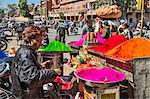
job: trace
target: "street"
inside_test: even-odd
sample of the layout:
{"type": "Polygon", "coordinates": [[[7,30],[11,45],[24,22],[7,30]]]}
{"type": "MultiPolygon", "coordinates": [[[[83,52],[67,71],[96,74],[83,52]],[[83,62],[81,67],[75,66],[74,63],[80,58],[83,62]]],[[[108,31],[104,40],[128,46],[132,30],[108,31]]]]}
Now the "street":
{"type": "MultiPolygon", "coordinates": [[[[17,50],[19,47],[17,44],[16,36],[18,34],[15,34],[15,36],[11,37],[8,37],[8,39],[13,39],[9,41],[7,50],[5,51],[8,51],[11,47],[15,47],[17,50]]],[[[81,37],[81,35],[73,35],[67,36],[67,33],[66,36],[66,42],[75,41],[79,40],[81,37]]],[[[55,40],[56,34],[56,30],[52,29],[49,29],[48,37],[49,37],[50,42],[54,40],[55,40]]],[[[11,32],[7,31],[4,33],[10,35],[10,33],[11,32]]]]}

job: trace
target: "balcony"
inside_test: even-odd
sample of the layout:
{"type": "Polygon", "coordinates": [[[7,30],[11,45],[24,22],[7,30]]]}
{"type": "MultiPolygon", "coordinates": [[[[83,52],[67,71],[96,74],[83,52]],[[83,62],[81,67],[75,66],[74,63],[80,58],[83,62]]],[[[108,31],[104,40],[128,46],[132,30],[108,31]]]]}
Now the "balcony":
{"type": "Polygon", "coordinates": [[[67,13],[70,12],[82,12],[86,11],[87,7],[86,9],[86,5],[85,1],[79,1],[81,2],[72,3],[64,5],[61,5],[60,8],[61,12],[67,13]]]}
{"type": "Polygon", "coordinates": [[[61,0],[60,4],[64,4],[73,2],[78,1],[80,0],[61,0]]]}
{"type": "Polygon", "coordinates": [[[52,9],[56,9],[60,8],[60,5],[56,5],[52,6],[52,9]]]}
{"type": "Polygon", "coordinates": [[[88,0],[88,2],[96,2],[96,0],[88,0]]]}

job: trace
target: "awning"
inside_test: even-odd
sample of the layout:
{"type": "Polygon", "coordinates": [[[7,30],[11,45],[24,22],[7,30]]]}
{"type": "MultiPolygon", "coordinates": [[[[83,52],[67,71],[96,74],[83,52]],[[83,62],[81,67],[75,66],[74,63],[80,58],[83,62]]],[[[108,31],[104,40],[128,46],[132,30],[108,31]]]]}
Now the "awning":
{"type": "Polygon", "coordinates": [[[17,22],[28,22],[32,20],[30,18],[22,17],[16,17],[13,19],[17,22]]]}

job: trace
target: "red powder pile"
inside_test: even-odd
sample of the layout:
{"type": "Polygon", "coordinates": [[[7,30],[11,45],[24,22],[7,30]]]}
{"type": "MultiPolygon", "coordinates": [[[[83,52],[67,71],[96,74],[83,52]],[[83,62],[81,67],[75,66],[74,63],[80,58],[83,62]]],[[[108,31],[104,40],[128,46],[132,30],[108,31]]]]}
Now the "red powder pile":
{"type": "Polygon", "coordinates": [[[150,40],[142,38],[134,38],[132,39],[131,39],[123,43],[111,50],[106,53],[106,55],[118,58],[124,60],[131,60],[137,58],[150,57],[150,40]]]}
{"type": "Polygon", "coordinates": [[[102,46],[96,46],[92,48],[89,48],[93,50],[94,50],[98,52],[105,53],[110,50],[122,43],[126,41],[127,41],[127,40],[124,35],[115,35],[117,36],[113,36],[106,41],[102,46]]]}

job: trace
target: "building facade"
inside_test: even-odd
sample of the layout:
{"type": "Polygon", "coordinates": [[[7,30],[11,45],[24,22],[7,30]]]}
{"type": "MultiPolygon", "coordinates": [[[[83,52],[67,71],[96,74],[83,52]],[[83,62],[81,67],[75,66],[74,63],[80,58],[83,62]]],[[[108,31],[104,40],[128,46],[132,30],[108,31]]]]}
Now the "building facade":
{"type": "Polygon", "coordinates": [[[52,0],[52,9],[49,13],[49,16],[56,19],[59,17],[58,13],[61,12],[63,13],[65,18],[69,20],[79,20],[81,16],[82,17],[85,17],[92,18],[96,17],[96,0],[52,0]]]}
{"type": "MultiPolygon", "coordinates": [[[[51,8],[48,13],[49,13],[49,17],[56,19],[60,18],[58,13],[60,12],[64,13],[65,18],[68,20],[80,20],[81,17],[87,18],[90,19],[90,18],[92,19],[96,17],[96,0],[49,0],[51,3],[50,9],[51,8]]],[[[129,20],[132,18],[136,20],[132,20],[132,22],[135,21],[137,22],[139,19],[141,15],[141,11],[135,10],[135,15],[132,14],[134,14],[132,10],[130,8],[126,10],[126,15],[124,15],[125,18],[129,20]]],[[[149,22],[150,20],[149,21],[150,13],[150,0],[145,0],[145,18],[146,22],[149,22]]],[[[103,6],[105,4],[110,4],[112,0],[101,0],[103,6]]],[[[137,0],[132,0],[132,2],[135,1],[137,0]]]]}
{"type": "Polygon", "coordinates": [[[41,0],[40,7],[40,13],[41,11],[40,15],[45,17],[46,19],[49,15],[49,13],[52,9],[52,0],[41,0]]]}

